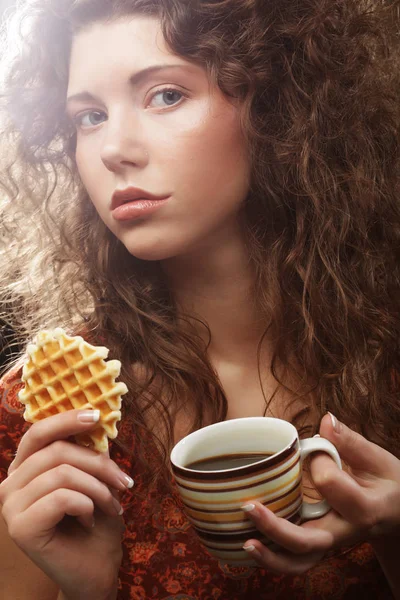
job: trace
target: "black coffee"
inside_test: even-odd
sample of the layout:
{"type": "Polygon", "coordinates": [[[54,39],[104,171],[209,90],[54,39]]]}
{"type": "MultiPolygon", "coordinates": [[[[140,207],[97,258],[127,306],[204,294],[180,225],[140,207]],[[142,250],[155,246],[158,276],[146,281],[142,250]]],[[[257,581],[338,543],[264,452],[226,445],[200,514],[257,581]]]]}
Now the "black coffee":
{"type": "Polygon", "coordinates": [[[209,471],[231,469],[250,465],[266,458],[272,455],[271,453],[250,453],[230,454],[221,455],[199,460],[185,465],[187,468],[202,471],[209,471]]]}

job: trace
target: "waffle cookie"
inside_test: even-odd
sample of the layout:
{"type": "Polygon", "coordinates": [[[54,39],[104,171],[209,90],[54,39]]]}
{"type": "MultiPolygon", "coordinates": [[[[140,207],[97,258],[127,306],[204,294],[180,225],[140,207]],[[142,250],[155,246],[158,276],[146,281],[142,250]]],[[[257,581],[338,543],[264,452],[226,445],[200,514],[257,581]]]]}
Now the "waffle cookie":
{"type": "Polygon", "coordinates": [[[22,379],[25,385],[18,395],[20,402],[25,405],[24,418],[27,422],[32,423],[64,411],[76,409],[100,409],[100,419],[96,428],[87,433],[74,435],[77,444],[90,447],[100,452],[108,451],[108,438],[115,439],[118,434],[116,424],[121,418],[121,395],[127,393],[128,389],[124,383],[114,381],[120,374],[121,363],[117,360],[104,361],[110,351],[105,347],[95,346],[88,343],[80,336],[71,337],[61,328],[40,331],[33,343],[27,346],[27,358],[23,366],[22,379]]]}

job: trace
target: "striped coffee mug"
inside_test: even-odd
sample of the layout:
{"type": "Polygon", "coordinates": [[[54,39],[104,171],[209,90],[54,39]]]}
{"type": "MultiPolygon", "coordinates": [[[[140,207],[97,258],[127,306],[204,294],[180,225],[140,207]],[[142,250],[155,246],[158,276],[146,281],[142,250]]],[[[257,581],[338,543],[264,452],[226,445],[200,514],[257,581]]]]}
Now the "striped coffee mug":
{"type": "Polygon", "coordinates": [[[275,545],[266,539],[255,527],[240,507],[255,500],[259,501],[279,516],[286,518],[297,525],[301,521],[323,516],[331,509],[325,499],[316,503],[304,502],[302,495],[302,462],[310,453],[323,451],[329,454],[341,469],[341,461],[335,446],[324,438],[318,437],[300,440],[296,428],[288,422],[280,419],[267,417],[250,417],[225,421],[205,427],[189,435],[176,444],[171,453],[172,470],[188,517],[203,544],[212,555],[223,562],[235,565],[255,565],[254,560],[241,548],[249,538],[258,539],[271,548],[275,545]]]}

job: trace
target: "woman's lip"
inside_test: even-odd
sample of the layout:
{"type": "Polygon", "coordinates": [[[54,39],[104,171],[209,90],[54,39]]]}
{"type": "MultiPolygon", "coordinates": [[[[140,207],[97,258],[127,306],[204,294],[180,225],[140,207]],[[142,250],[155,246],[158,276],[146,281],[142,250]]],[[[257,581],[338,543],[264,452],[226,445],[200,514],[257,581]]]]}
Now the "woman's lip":
{"type": "Polygon", "coordinates": [[[146,198],[134,200],[123,204],[112,210],[112,215],[115,220],[120,221],[130,221],[142,218],[151,214],[163,206],[170,197],[167,197],[163,199],[154,200],[146,198]]]}

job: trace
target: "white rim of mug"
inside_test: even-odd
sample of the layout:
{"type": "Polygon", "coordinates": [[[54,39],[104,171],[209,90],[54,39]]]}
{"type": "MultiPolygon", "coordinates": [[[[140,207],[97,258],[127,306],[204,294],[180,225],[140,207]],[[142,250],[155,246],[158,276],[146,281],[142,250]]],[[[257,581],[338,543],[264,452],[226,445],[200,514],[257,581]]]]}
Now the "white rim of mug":
{"type": "MultiPolygon", "coordinates": [[[[265,462],[266,463],[284,452],[294,443],[295,439],[299,439],[298,432],[296,428],[290,422],[274,417],[243,417],[220,422],[209,425],[199,429],[187,435],[175,445],[170,454],[170,462],[177,468],[186,471],[189,473],[204,473],[204,471],[189,468],[179,464],[173,459],[173,454],[179,451],[179,445],[184,445],[185,442],[192,437],[196,437],[203,430],[207,428],[209,429],[221,426],[226,426],[225,424],[237,422],[244,420],[259,420],[263,419],[272,420],[278,420],[283,422],[293,430],[294,430],[294,434],[289,443],[277,452],[265,458],[250,464],[253,466],[258,465],[265,462]]],[[[207,473],[215,473],[234,472],[240,469],[246,468],[246,466],[240,466],[227,469],[222,469],[208,470],[207,473]]]]}

